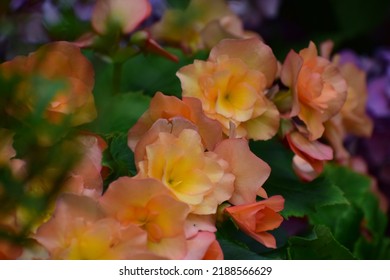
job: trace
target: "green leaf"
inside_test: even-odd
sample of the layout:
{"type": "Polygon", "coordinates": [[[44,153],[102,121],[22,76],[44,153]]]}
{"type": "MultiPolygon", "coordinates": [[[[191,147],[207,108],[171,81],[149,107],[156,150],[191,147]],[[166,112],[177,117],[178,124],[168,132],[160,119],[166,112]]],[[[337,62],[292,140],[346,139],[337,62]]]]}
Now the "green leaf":
{"type": "Polygon", "coordinates": [[[127,132],[136,122],[139,118],[147,109],[150,102],[150,98],[138,92],[132,92],[128,93],[117,95],[106,98],[106,104],[101,104],[97,107],[98,111],[98,117],[91,123],[83,127],[98,134],[108,134],[116,132],[127,132]]]}
{"type": "Polygon", "coordinates": [[[246,234],[237,227],[233,221],[229,218],[223,222],[218,225],[217,237],[219,241],[223,241],[226,247],[222,247],[226,258],[231,259],[246,259],[249,257],[241,256],[236,256],[234,252],[240,251],[244,254],[245,252],[250,255],[254,254],[263,259],[286,259],[286,255],[285,246],[287,242],[287,238],[286,234],[282,228],[278,228],[268,232],[275,237],[276,242],[278,249],[274,249],[265,247],[265,246],[246,234]]]}
{"type": "Polygon", "coordinates": [[[327,177],[322,176],[311,182],[302,182],[295,174],[291,166],[293,153],[277,140],[273,139],[268,141],[259,141],[251,143],[251,150],[271,166],[271,175],[263,186],[267,192],[269,196],[276,195],[282,195],[285,199],[285,207],[282,213],[286,218],[291,216],[300,217],[316,212],[318,208],[326,205],[343,204],[347,204],[348,202],[343,195],[343,192],[331,181],[327,177]]]}
{"type": "Polygon", "coordinates": [[[334,205],[326,206],[319,208],[316,213],[310,215],[310,220],[311,224],[317,225],[322,224],[328,226],[331,230],[335,237],[338,241],[349,249],[353,250],[355,243],[361,235],[361,223],[363,218],[363,214],[361,210],[352,205],[348,204],[340,204],[334,205]]]}
{"type": "Polygon", "coordinates": [[[355,259],[355,258],[350,251],[339,243],[334,237],[328,227],[321,225],[314,227],[312,236],[306,237],[290,237],[289,242],[288,254],[290,259],[307,260],[334,260],[355,259]]]}
{"type": "Polygon", "coordinates": [[[183,10],[187,8],[190,2],[190,0],[167,0],[168,4],[170,8],[178,9],[182,9],[183,10]]]}
{"type": "Polygon", "coordinates": [[[180,50],[169,48],[168,51],[179,57],[179,62],[177,63],[171,61],[163,57],[151,54],[149,55],[139,55],[127,61],[123,66],[122,87],[122,91],[142,91],[149,96],[153,96],[158,91],[165,93],[163,94],[181,96],[181,88],[180,81],[176,76],[176,72],[183,66],[193,63],[193,59],[203,59],[206,57],[206,53],[198,53],[195,57],[189,56],[185,56],[180,50]]]}
{"type": "Polygon", "coordinates": [[[357,257],[361,259],[378,260],[390,260],[390,238],[384,238],[380,240],[374,241],[376,240],[368,240],[367,237],[361,237],[356,244],[355,248],[354,253],[357,257]]]}
{"type": "Polygon", "coordinates": [[[386,217],[379,207],[379,201],[378,199],[371,190],[371,182],[369,177],[355,172],[346,167],[329,164],[326,167],[325,173],[344,193],[347,199],[360,210],[363,214],[366,226],[376,238],[381,238],[385,232],[387,221],[386,217]]]}
{"type": "Polygon", "coordinates": [[[104,182],[105,188],[113,181],[122,176],[134,176],[136,173],[136,169],[134,161],[134,155],[130,148],[127,145],[127,133],[122,133],[111,137],[108,141],[110,147],[104,151],[103,156],[103,166],[110,168],[111,172],[104,182]]]}
{"type": "Polygon", "coordinates": [[[252,251],[239,245],[238,244],[226,239],[220,238],[218,238],[219,243],[223,251],[224,255],[224,259],[229,260],[264,260],[268,258],[266,258],[261,256],[252,251]]]}

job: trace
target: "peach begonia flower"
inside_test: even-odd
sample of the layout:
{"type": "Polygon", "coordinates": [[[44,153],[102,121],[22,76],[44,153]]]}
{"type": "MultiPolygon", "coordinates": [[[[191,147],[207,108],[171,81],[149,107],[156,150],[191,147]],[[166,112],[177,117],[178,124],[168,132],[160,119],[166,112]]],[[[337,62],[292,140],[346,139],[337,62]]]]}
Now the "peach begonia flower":
{"type": "Polygon", "coordinates": [[[199,260],[204,259],[223,260],[223,253],[221,248],[217,240],[216,241],[215,233],[211,232],[200,232],[195,236],[187,241],[188,253],[184,259],[187,260],[199,260]]]}
{"type": "Polygon", "coordinates": [[[182,117],[190,121],[197,126],[203,142],[208,150],[212,150],[218,142],[222,140],[222,128],[218,122],[207,117],[202,110],[201,102],[195,98],[183,98],[183,101],[173,96],[167,96],[158,91],[152,99],[148,110],[140,117],[135,125],[128,131],[128,146],[134,151],[139,140],[150,128],[158,119],[163,118],[169,120],[176,117],[182,117]]]}
{"type": "Polygon", "coordinates": [[[254,202],[258,194],[266,199],[267,195],[262,185],[270,174],[270,167],[250,151],[247,140],[241,139],[226,139],[217,144],[216,148],[210,152],[206,150],[195,127],[188,120],[181,118],[176,118],[169,122],[164,119],[158,120],[137,144],[135,151],[135,159],[139,172],[137,176],[155,178],[162,181],[179,199],[191,205],[192,213],[204,215],[216,213],[216,209],[219,204],[228,200],[237,204],[254,202]]]}
{"type": "Polygon", "coordinates": [[[275,105],[266,97],[267,89],[273,84],[277,70],[277,61],[270,48],[257,38],[237,40],[227,39],[223,40],[211,50],[208,61],[195,60],[193,64],[182,67],[176,74],[180,79],[184,97],[194,97],[201,100],[203,109],[208,117],[218,120],[222,124],[225,134],[229,135],[229,131],[234,126],[237,137],[244,137],[257,140],[266,140],[274,136],[279,126],[279,113],[275,105]]]}
{"type": "MultiPolygon", "coordinates": [[[[176,130],[171,126],[175,127],[176,122],[170,124],[165,120],[159,119],[141,142],[137,145],[135,155],[137,167],[139,171],[136,177],[143,178],[154,178],[161,181],[179,200],[189,205],[192,213],[205,215],[215,213],[218,205],[224,201],[229,200],[233,192],[235,176],[227,171],[228,167],[228,163],[213,152],[206,152],[201,140],[200,136],[196,130],[187,128],[176,130]]],[[[180,120],[185,123],[185,119],[180,120]]]]}
{"type": "Polygon", "coordinates": [[[98,0],[93,10],[92,17],[92,25],[96,32],[104,35],[111,31],[115,32],[118,28],[122,34],[126,34],[131,32],[145,19],[151,14],[151,5],[148,0],[98,0]]]}
{"type": "Polygon", "coordinates": [[[14,76],[22,78],[16,93],[16,98],[25,104],[22,108],[19,106],[10,106],[7,111],[15,117],[20,117],[34,109],[36,99],[30,94],[32,90],[42,91],[36,94],[44,94],[47,90],[35,85],[34,78],[38,76],[50,82],[60,82],[64,85],[57,90],[47,106],[45,113],[46,117],[51,121],[56,123],[63,120],[64,116],[70,116],[72,125],[79,125],[93,120],[96,116],[96,111],[92,91],[94,84],[94,72],[92,64],[83,56],[79,49],[70,43],[66,42],[53,42],[41,47],[36,51],[26,56],[20,56],[15,58],[0,65],[0,73],[5,77],[10,78],[14,76]]]}
{"type": "Polygon", "coordinates": [[[184,10],[180,9],[168,9],[164,14],[161,20],[151,27],[151,33],[154,38],[173,44],[181,46],[186,50],[196,51],[196,50],[213,47],[220,40],[226,38],[248,38],[256,34],[244,31],[242,22],[229,8],[225,1],[221,0],[215,0],[211,1],[205,0],[191,0],[189,4],[184,10]]]}
{"type": "Polygon", "coordinates": [[[324,131],[324,123],[340,111],[346,99],[347,85],[337,66],[330,62],[328,59],[318,56],[317,49],[313,42],[310,42],[309,47],[301,50],[298,55],[295,51],[291,50],[287,56],[282,67],[281,74],[281,81],[292,90],[293,102],[290,117],[298,116],[305,124],[309,133],[309,140],[315,140],[321,137],[324,131]]]}
{"type": "Polygon", "coordinates": [[[187,240],[188,252],[184,259],[223,259],[223,253],[221,248],[218,242],[215,238],[215,233],[217,229],[215,225],[216,223],[216,215],[203,215],[189,214],[186,220],[185,229],[186,236],[187,240]]]}
{"type": "Polygon", "coordinates": [[[284,207],[284,197],[277,195],[264,200],[249,204],[228,207],[224,209],[232,218],[241,230],[268,248],[276,248],[276,241],[273,235],[266,232],[278,228],[284,219],[279,213],[284,207]]]}
{"type": "Polygon", "coordinates": [[[88,259],[92,260],[103,259],[136,259],[147,252],[146,244],[147,234],[136,225],[130,225],[123,229],[119,222],[111,218],[107,218],[97,202],[91,198],[72,194],[63,194],[59,199],[54,213],[50,220],[38,228],[37,233],[33,236],[38,242],[46,248],[49,253],[51,259],[88,259]]]}
{"type": "MultiPolygon", "coordinates": [[[[341,64],[340,59],[340,55],[336,54],[332,59],[332,63],[339,67],[341,73],[346,81],[348,86],[347,93],[347,97],[345,102],[341,109],[341,111],[325,123],[325,129],[324,136],[332,146],[335,152],[335,158],[339,163],[347,165],[350,159],[350,155],[344,146],[345,137],[349,134],[365,137],[370,137],[373,130],[373,122],[367,114],[366,111],[367,92],[366,73],[351,62],[341,64]]],[[[334,43],[329,40],[322,43],[320,47],[321,55],[326,58],[330,59],[334,43]]]]}
{"type": "Polygon", "coordinates": [[[286,135],[287,141],[291,149],[295,154],[293,158],[293,168],[297,175],[302,179],[306,181],[311,181],[317,177],[322,173],[324,166],[325,161],[333,159],[333,152],[332,148],[316,140],[315,141],[311,141],[299,132],[298,131],[294,131],[286,135]]]}
{"type": "Polygon", "coordinates": [[[184,224],[190,208],[184,203],[177,201],[174,197],[161,182],[153,179],[138,179],[127,177],[122,177],[111,183],[101,199],[100,203],[109,216],[119,221],[122,227],[133,226],[135,225],[147,234],[147,246],[149,250],[157,256],[172,259],[180,259],[184,257],[187,252],[184,228],[184,224]]]}
{"type": "MultiPolygon", "coordinates": [[[[347,63],[339,66],[340,70],[348,85],[347,98],[345,103],[338,114],[325,123],[325,136],[335,150],[335,158],[341,163],[347,163],[350,155],[344,147],[343,143],[347,135],[350,134],[363,137],[368,137],[372,134],[373,128],[373,122],[367,114],[365,109],[367,97],[366,74],[363,70],[358,69],[353,63],[347,63]]],[[[337,61],[336,57],[333,61],[337,61]]]]}
{"type": "Polygon", "coordinates": [[[97,198],[100,197],[103,191],[103,179],[101,175],[102,167],[102,157],[103,151],[106,147],[106,144],[103,139],[96,135],[80,135],[77,140],[82,149],[82,157],[75,167],[70,171],[70,176],[66,182],[63,191],[97,198]]]}
{"type": "Polygon", "coordinates": [[[269,177],[271,170],[268,164],[252,153],[246,140],[242,139],[226,139],[218,144],[214,151],[219,156],[229,163],[228,171],[232,173],[235,177],[234,186],[234,191],[229,201],[231,203],[237,205],[255,202],[257,196],[264,198],[268,198],[266,191],[261,187],[269,177]]]}

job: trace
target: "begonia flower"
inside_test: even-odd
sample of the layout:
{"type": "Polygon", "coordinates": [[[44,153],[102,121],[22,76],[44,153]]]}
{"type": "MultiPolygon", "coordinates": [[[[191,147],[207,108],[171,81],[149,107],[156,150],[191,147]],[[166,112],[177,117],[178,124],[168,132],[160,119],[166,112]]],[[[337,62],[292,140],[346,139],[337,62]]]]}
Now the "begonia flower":
{"type": "Polygon", "coordinates": [[[196,236],[192,238],[187,241],[188,249],[188,253],[184,259],[189,260],[197,260],[206,259],[223,260],[223,253],[221,248],[217,240],[216,241],[215,233],[211,232],[199,232],[196,236]]]}
{"type": "Polygon", "coordinates": [[[50,220],[38,228],[37,232],[33,237],[48,250],[51,259],[88,259],[92,260],[103,259],[136,259],[147,252],[146,244],[147,234],[137,226],[131,225],[124,229],[119,222],[111,218],[107,218],[97,202],[91,198],[72,194],[63,194],[59,199],[56,206],[56,210],[50,220]]]}
{"type": "Polygon", "coordinates": [[[218,144],[214,151],[218,155],[229,163],[228,171],[232,173],[235,177],[234,186],[234,191],[229,201],[230,202],[235,205],[244,204],[255,202],[257,196],[264,198],[268,197],[266,192],[262,186],[269,177],[271,170],[268,164],[252,153],[246,140],[242,139],[226,139],[218,144]]]}
{"type": "Polygon", "coordinates": [[[311,181],[317,177],[322,173],[324,166],[325,161],[333,159],[333,151],[331,147],[322,143],[317,140],[311,141],[301,133],[297,131],[292,132],[287,134],[286,137],[288,143],[291,149],[295,154],[293,158],[293,168],[297,175],[302,179],[306,181],[311,181]]]}
{"type": "Polygon", "coordinates": [[[186,241],[184,229],[184,223],[189,211],[189,207],[184,203],[177,201],[174,197],[162,183],[153,179],[136,179],[128,177],[121,177],[110,184],[100,201],[103,208],[109,216],[117,220],[123,227],[136,226],[147,234],[147,246],[149,250],[157,256],[172,259],[182,259],[186,253],[186,241]]]}
{"type": "Polygon", "coordinates": [[[92,121],[96,116],[96,111],[92,91],[94,84],[94,71],[92,65],[80,51],[80,49],[67,42],[53,42],[41,47],[36,51],[26,56],[19,56],[0,65],[0,73],[5,77],[10,78],[14,76],[22,78],[16,93],[16,98],[24,101],[24,106],[11,106],[6,110],[15,117],[20,117],[33,109],[35,105],[35,101],[30,91],[35,90],[40,91],[39,94],[43,94],[46,89],[34,88],[34,77],[38,76],[50,82],[61,82],[64,84],[54,95],[46,108],[45,115],[49,120],[56,123],[62,121],[66,116],[71,117],[71,124],[78,125],[92,121]]]}
{"type": "Polygon", "coordinates": [[[279,213],[284,207],[284,197],[277,195],[264,200],[249,204],[228,207],[224,210],[231,216],[233,220],[243,232],[247,234],[268,248],[276,248],[276,241],[274,236],[268,232],[279,227],[283,220],[283,218],[279,213]]]}
{"type": "Polygon", "coordinates": [[[222,249],[218,241],[219,240],[214,240],[210,245],[207,250],[204,256],[203,255],[203,260],[223,260],[224,258],[223,250],[222,249]]]}
{"type": "MultiPolygon", "coordinates": [[[[334,149],[335,155],[335,159],[342,164],[348,164],[350,156],[344,145],[344,141],[348,135],[353,135],[363,137],[370,137],[373,131],[373,122],[366,112],[367,96],[368,98],[366,79],[366,72],[358,67],[359,63],[357,59],[353,57],[353,53],[347,52],[344,54],[337,54],[332,58],[332,62],[339,67],[341,73],[347,84],[347,95],[346,100],[339,113],[326,122],[324,135],[334,149]]],[[[333,45],[333,41],[325,41],[321,46],[321,55],[326,58],[330,58],[333,45]]]]}
{"type": "Polygon", "coordinates": [[[221,39],[228,38],[244,38],[254,36],[254,33],[249,33],[244,30],[242,22],[229,8],[225,1],[221,0],[208,1],[206,0],[191,0],[189,4],[184,10],[180,9],[170,9],[166,10],[161,20],[151,27],[151,32],[153,37],[159,40],[180,46],[187,50],[194,51],[208,47],[210,48],[221,39]]]}
{"type": "Polygon", "coordinates": [[[101,175],[103,151],[106,147],[107,144],[99,136],[91,135],[80,135],[77,140],[82,148],[82,157],[75,167],[70,171],[70,175],[62,191],[75,193],[77,194],[89,196],[97,198],[103,193],[103,179],[101,175]]]}
{"type": "Polygon", "coordinates": [[[185,223],[185,232],[187,240],[190,239],[195,236],[200,232],[202,231],[207,232],[212,232],[216,233],[217,229],[215,225],[216,223],[216,219],[215,215],[202,215],[192,214],[190,213],[187,217],[185,223]]]}
{"type": "Polygon", "coordinates": [[[298,117],[306,126],[309,133],[309,140],[315,140],[321,137],[324,131],[324,123],[340,111],[346,99],[347,89],[347,85],[338,67],[325,58],[318,56],[317,49],[313,42],[310,42],[309,46],[298,53],[292,50],[288,54],[281,69],[281,81],[292,90],[293,102],[290,117],[298,117]]]}
{"type": "Polygon", "coordinates": [[[373,128],[373,122],[366,112],[367,90],[366,79],[366,75],[364,71],[360,70],[352,64],[346,64],[339,66],[341,72],[348,85],[346,102],[342,107],[340,112],[342,119],[343,125],[345,128],[346,132],[354,135],[368,137],[372,134],[373,128]]]}
{"type": "Polygon", "coordinates": [[[184,98],[183,101],[173,96],[167,96],[158,91],[152,99],[148,110],[140,117],[135,125],[128,131],[128,146],[134,151],[135,147],[139,140],[153,124],[156,121],[161,118],[169,120],[178,117],[182,117],[190,121],[198,127],[203,142],[208,149],[212,150],[218,142],[222,140],[222,129],[218,122],[207,117],[202,110],[200,100],[193,98],[184,98]]]}
{"type": "Polygon", "coordinates": [[[215,213],[218,205],[231,197],[233,190],[234,175],[228,172],[228,163],[214,152],[206,152],[199,135],[195,128],[182,127],[183,123],[190,123],[184,119],[177,118],[174,122],[170,124],[165,120],[161,119],[156,122],[136,147],[135,158],[138,170],[137,177],[144,178],[154,178],[161,181],[179,200],[188,204],[191,208],[191,212],[197,214],[211,214],[215,213]]]}
{"type": "Polygon", "coordinates": [[[126,34],[131,32],[145,19],[151,14],[151,6],[148,0],[98,0],[94,8],[91,19],[93,28],[100,34],[105,34],[117,28],[119,29],[121,33],[126,34]]]}
{"type": "Polygon", "coordinates": [[[222,124],[225,134],[229,135],[229,131],[234,125],[236,137],[244,137],[256,140],[266,140],[274,136],[279,126],[279,113],[276,107],[266,96],[268,88],[273,84],[277,70],[277,61],[270,48],[257,38],[239,40],[227,39],[222,41],[211,50],[208,61],[195,60],[193,64],[182,67],[176,74],[180,79],[184,97],[194,97],[201,100],[203,109],[207,116],[218,121],[222,124]]]}

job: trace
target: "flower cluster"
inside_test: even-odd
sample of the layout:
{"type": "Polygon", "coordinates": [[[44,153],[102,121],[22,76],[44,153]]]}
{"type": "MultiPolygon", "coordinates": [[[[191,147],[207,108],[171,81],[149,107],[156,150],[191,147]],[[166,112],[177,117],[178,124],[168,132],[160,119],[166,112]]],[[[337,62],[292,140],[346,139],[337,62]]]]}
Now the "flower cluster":
{"type": "MultiPolygon", "coordinates": [[[[146,0],[97,0],[91,13],[91,29],[75,42],[59,41],[47,44],[26,56],[18,56],[0,65],[0,81],[10,93],[0,100],[3,108],[0,132],[0,202],[15,199],[12,191],[21,193],[24,197],[0,213],[0,233],[15,234],[15,240],[0,239],[0,258],[71,259],[224,259],[224,249],[220,240],[229,230],[250,240],[265,251],[282,247],[277,233],[285,219],[294,216],[303,217],[307,209],[314,208],[309,222],[320,220],[324,206],[351,205],[340,189],[329,182],[324,193],[318,192],[320,206],[304,203],[291,211],[291,197],[303,198],[306,190],[315,197],[318,178],[324,173],[326,162],[332,160],[344,166],[352,166],[351,157],[344,144],[347,135],[369,137],[373,129],[372,121],[365,111],[367,96],[364,71],[349,63],[344,63],[338,54],[331,56],[331,42],[322,43],[319,51],[313,42],[298,52],[291,50],[282,62],[277,59],[272,49],[256,34],[244,31],[238,18],[223,1],[192,0],[185,9],[168,8],[160,20],[148,27],[141,25],[152,13],[152,4],[146,0]],[[102,82],[95,84],[94,72],[103,61],[111,66],[114,85],[111,94],[121,102],[134,93],[121,95],[124,63],[141,53],[153,53],[175,61],[177,57],[164,49],[159,43],[180,46],[187,54],[202,49],[210,49],[207,58],[194,60],[178,67],[176,74],[180,95],[159,91],[149,98],[147,107],[123,130],[95,128],[104,121],[105,110],[113,110],[101,96],[110,95],[102,82]],[[273,141],[288,151],[275,160],[288,161],[288,177],[293,183],[282,188],[268,183],[274,170],[251,145],[273,141]],[[67,169],[59,168],[57,154],[50,158],[51,151],[73,154],[77,161],[66,157],[67,169]],[[30,213],[28,205],[38,201],[41,213],[30,213]],[[30,128],[34,135],[26,139],[30,146],[20,141],[30,128]],[[83,48],[92,50],[96,57],[84,57],[83,48]],[[34,159],[40,156],[51,159],[51,165],[34,159]],[[27,240],[24,244],[14,241],[22,237],[27,240]],[[97,58],[103,58],[99,63],[91,64],[97,58]],[[118,139],[124,140],[119,149],[118,139]],[[47,202],[44,208],[41,201],[47,202]]],[[[334,241],[330,233],[317,234],[321,226],[313,229],[318,236],[334,241]]],[[[131,96],[125,111],[133,111],[133,100],[131,96]]],[[[355,208],[352,214],[362,205],[352,199],[355,208]]],[[[363,217],[348,217],[352,223],[363,217]]]]}

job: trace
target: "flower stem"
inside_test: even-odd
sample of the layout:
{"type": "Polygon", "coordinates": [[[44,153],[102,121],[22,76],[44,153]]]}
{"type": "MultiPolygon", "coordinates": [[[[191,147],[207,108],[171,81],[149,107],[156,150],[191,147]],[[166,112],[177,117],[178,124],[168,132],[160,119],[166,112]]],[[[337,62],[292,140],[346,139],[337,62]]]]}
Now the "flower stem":
{"type": "Polygon", "coordinates": [[[118,95],[119,94],[121,90],[122,74],[122,69],[123,63],[121,62],[116,62],[112,65],[114,66],[113,71],[113,80],[112,78],[113,84],[113,93],[114,95],[118,95]]]}

